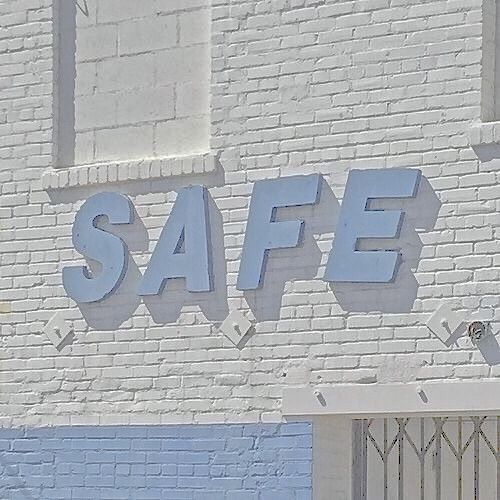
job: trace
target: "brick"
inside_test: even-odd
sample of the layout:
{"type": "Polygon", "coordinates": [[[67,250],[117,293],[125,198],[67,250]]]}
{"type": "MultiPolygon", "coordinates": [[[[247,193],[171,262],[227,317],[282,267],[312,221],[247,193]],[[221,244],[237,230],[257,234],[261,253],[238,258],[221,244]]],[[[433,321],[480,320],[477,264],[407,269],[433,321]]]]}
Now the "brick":
{"type": "Polygon", "coordinates": [[[130,158],[141,158],[144,152],[150,151],[149,157],[153,149],[153,127],[149,125],[135,126],[125,128],[105,129],[101,130],[96,133],[96,153],[98,158],[110,160],[120,159],[124,155],[130,158]]]}
{"type": "MultiPolygon", "coordinates": [[[[2,329],[2,394],[0,424],[6,426],[151,422],[244,422],[281,421],[282,388],[299,383],[376,383],[388,359],[424,355],[425,367],[410,376],[423,380],[498,376],[472,344],[450,350],[427,332],[426,317],[442,303],[458,300],[467,314],[498,309],[499,176],[497,159],[487,160],[500,136],[494,120],[493,40],[487,40],[492,11],[483,18],[480,1],[437,1],[241,2],[194,0],[100,0],[88,3],[88,16],[81,10],[63,29],[76,30],[76,67],[54,68],[54,61],[74,63],[71,43],[57,48],[62,53],[53,55],[51,3],[45,0],[21,0],[2,4],[0,43],[0,325],[2,329]],[[341,286],[321,281],[350,168],[420,168],[425,176],[416,200],[386,200],[383,206],[407,211],[401,241],[366,243],[401,249],[402,261],[394,284],[341,286]],[[114,190],[128,194],[137,212],[133,227],[115,227],[130,251],[130,274],[112,298],[79,310],[62,289],[61,268],[85,262],[72,246],[71,233],[76,211],[91,194],[114,190]],[[213,294],[188,295],[181,279],[169,283],[162,297],[141,302],[134,292],[171,210],[177,188],[191,184],[208,185],[215,286],[213,294]],[[277,210],[276,218],[305,220],[304,246],[270,252],[264,289],[245,295],[235,289],[254,181],[308,173],[323,173],[324,182],[318,206],[277,210]],[[239,309],[255,322],[256,331],[241,350],[225,343],[217,328],[229,310],[239,309]],[[76,335],[72,345],[57,353],[43,336],[43,327],[59,310],[69,314],[76,335]],[[203,157],[210,150],[214,168],[206,169],[203,157]]],[[[262,496],[238,481],[245,476],[255,486],[255,476],[231,475],[241,462],[250,464],[265,445],[256,427],[213,427],[207,436],[193,426],[166,437],[158,430],[131,429],[115,436],[51,438],[40,450],[25,450],[22,462],[32,498],[106,498],[93,463],[84,471],[85,452],[102,461],[105,485],[113,474],[123,478],[124,498],[142,498],[132,483],[149,484],[152,498],[168,498],[180,466],[193,487],[187,496],[196,500],[263,496],[301,500],[309,495],[301,471],[309,465],[307,459],[294,469],[288,431],[268,428],[270,443],[289,443],[277,455],[270,446],[264,466],[280,463],[287,472],[280,481],[273,476],[262,496]],[[195,457],[180,464],[177,446],[195,457]],[[44,495],[40,485],[55,480],[54,490],[44,495]],[[41,464],[64,472],[39,474],[41,464]],[[158,449],[160,441],[173,446],[158,449]]],[[[384,378],[400,380],[397,370],[385,369],[384,378]]],[[[498,314],[494,315],[491,326],[498,331],[498,314]]]]}
{"type": "Polygon", "coordinates": [[[124,22],[119,24],[119,50],[121,55],[129,55],[143,52],[148,53],[175,46],[177,43],[177,20],[176,16],[160,16],[162,17],[149,18],[124,22]]]}
{"type": "Polygon", "coordinates": [[[180,43],[184,46],[190,46],[196,44],[206,44],[209,42],[210,32],[210,14],[208,10],[203,9],[179,14],[180,32],[180,43]]]}
{"type": "Polygon", "coordinates": [[[195,119],[190,117],[190,119],[171,121],[158,124],[156,131],[156,150],[160,155],[169,156],[180,154],[184,151],[188,150],[202,152],[206,151],[208,144],[204,144],[204,138],[207,137],[208,120],[201,118],[195,119]]]}
{"type": "Polygon", "coordinates": [[[220,426],[161,426],[55,427],[44,429],[0,430],[0,443],[5,443],[4,457],[5,463],[15,462],[24,481],[12,486],[12,494],[21,494],[29,487],[38,497],[65,498],[89,498],[94,488],[99,488],[100,496],[114,498],[126,495],[141,499],[146,486],[154,498],[171,498],[188,495],[193,498],[218,498],[226,492],[239,499],[257,499],[254,485],[259,481],[264,481],[272,488],[278,488],[292,496],[298,487],[310,495],[312,484],[312,451],[311,426],[307,423],[295,424],[259,424],[251,426],[234,425],[220,426]],[[150,430],[156,435],[170,436],[157,442],[165,450],[161,453],[148,451],[144,453],[133,451],[156,440],[144,439],[150,430]],[[286,455],[290,446],[299,447],[301,452],[299,457],[286,455]],[[274,470],[286,471],[286,482],[274,470]],[[226,449],[236,449],[237,453],[227,453],[226,449]]]}

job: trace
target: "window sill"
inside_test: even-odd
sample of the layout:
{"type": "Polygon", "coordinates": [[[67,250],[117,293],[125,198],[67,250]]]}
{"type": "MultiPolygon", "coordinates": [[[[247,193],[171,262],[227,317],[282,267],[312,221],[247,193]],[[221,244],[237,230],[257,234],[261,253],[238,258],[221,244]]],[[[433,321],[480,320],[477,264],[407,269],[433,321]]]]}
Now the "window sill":
{"type": "Polygon", "coordinates": [[[180,157],[171,157],[92,164],[58,169],[50,168],[42,174],[42,185],[44,190],[51,190],[80,187],[140,180],[152,180],[187,175],[211,173],[216,170],[216,156],[211,153],[204,153],[196,155],[180,157]]]}
{"type": "Polygon", "coordinates": [[[496,121],[494,122],[484,122],[476,124],[472,126],[469,132],[469,139],[471,147],[488,145],[495,144],[500,144],[500,121],[496,121]]]}

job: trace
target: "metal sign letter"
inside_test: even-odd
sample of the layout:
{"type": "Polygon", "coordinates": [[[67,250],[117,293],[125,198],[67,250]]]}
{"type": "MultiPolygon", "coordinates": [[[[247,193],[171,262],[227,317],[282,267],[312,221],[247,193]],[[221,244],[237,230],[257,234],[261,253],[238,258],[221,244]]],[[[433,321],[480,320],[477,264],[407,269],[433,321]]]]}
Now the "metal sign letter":
{"type": "Polygon", "coordinates": [[[268,250],[282,248],[293,248],[299,245],[304,221],[290,221],[276,222],[276,214],[277,208],[316,204],[318,199],[321,175],[316,174],[312,175],[287,177],[278,179],[257,181],[254,186],[250,205],[250,209],[237,285],[237,290],[253,290],[262,286],[265,272],[265,261],[268,250]]]}
{"type": "Polygon", "coordinates": [[[393,281],[400,256],[398,251],[359,251],[357,247],[359,238],[398,238],[404,215],[403,211],[391,210],[369,210],[370,200],[381,198],[410,198],[416,196],[421,174],[420,170],[402,169],[378,169],[376,170],[350,170],[333,245],[327,265],[324,280],[331,282],[361,282],[384,283],[393,281]]]}
{"type": "Polygon", "coordinates": [[[63,286],[70,297],[78,303],[88,303],[101,301],[114,291],[120,284],[126,272],[128,260],[128,253],[124,242],[118,237],[96,227],[96,219],[100,216],[107,216],[110,224],[129,224],[133,222],[134,211],[130,199],[118,193],[100,193],[89,198],[82,206],[76,215],[72,233],[74,248],[85,257],[101,263],[102,269],[98,275],[93,275],[92,271],[86,266],[67,267],[63,269],[63,286]]]}
{"type": "Polygon", "coordinates": [[[191,186],[180,190],[171,213],[163,229],[150,262],[138,290],[138,294],[142,296],[161,294],[168,279],[175,278],[185,278],[188,292],[204,292],[212,290],[211,279],[211,267],[209,247],[208,214],[207,207],[206,188],[201,186],[191,186]]]}

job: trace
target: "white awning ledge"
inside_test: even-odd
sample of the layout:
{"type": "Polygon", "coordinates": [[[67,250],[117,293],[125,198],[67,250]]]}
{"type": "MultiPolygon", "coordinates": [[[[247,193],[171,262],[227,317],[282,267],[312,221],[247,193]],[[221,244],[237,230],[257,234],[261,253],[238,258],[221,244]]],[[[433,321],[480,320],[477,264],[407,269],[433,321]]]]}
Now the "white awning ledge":
{"type": "Polygon", "coordinates": [[[283,401],[283,416],[288,417],[301,417],[326,415],[347,416],[354,418],[361,418],[387,416],[420,415],[500,415],[500,379],[483,379],[474,381],[432,382],[395,384],[370,384],[366,385],[356,384],[293,388],[284,388],[283,401]]]}

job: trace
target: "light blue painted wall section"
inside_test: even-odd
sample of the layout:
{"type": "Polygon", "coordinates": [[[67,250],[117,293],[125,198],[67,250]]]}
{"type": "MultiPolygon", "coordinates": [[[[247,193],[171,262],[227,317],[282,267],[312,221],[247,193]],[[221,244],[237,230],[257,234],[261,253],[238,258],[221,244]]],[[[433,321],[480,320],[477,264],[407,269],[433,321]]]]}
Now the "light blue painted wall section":
{"type": "Polygon", "coordinates": [[[0,429],[0,499],[120,500],[312,500],[312,425],[306,422],[276,425],[261,424],[256,425],[122,426],[98,427],[64,427],[33,429],[0,429]]]}

